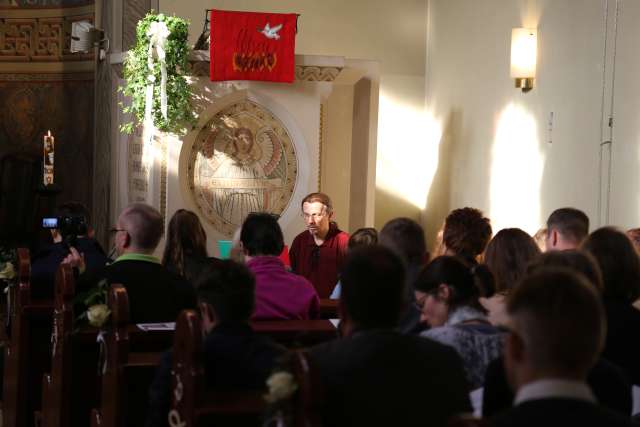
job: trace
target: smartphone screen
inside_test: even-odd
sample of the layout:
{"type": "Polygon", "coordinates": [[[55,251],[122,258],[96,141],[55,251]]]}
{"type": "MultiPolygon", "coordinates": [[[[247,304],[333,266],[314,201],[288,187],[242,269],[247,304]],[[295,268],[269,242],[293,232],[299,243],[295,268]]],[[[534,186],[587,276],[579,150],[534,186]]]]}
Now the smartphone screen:
{"type": "Polygon", "coordinates": [[[49,229],[50,228],[57,228],[58,224],[58,219],[56,218],[43,218],[42,223],[42,227],[45,228],[49,229]]]}

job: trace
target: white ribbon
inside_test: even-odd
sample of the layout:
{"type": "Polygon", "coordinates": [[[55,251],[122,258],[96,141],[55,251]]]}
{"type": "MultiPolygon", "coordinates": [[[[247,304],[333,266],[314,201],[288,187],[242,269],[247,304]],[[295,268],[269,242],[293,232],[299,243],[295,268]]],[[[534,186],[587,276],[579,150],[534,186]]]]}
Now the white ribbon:
{"type": "Polygon", "coordinates": [[[160,63],[161,77],[160,87],[161,97],[161,112],[165,120],[167,119],[167,104],[166,85],[167,81],[166,60],[166,55],[165,48],[167,39],[170,34],[169,30],[164,22],[152,22],[146,34],[150,37],[147,60],[147,65],[149,70],[148,81],[146,89],[145,120],[146,125],[153,123],[152,118],[153,90],[155,81],[154,70],[154,51],[160,63]]]}

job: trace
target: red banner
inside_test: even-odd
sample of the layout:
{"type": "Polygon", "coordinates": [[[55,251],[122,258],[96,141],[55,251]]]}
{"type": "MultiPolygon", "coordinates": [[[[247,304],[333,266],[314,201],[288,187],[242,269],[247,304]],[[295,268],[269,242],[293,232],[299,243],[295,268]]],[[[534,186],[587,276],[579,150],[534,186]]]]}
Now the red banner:
{"type": "Polygon", "coordinates": [[[210,39],[210,77],[212,81],[239,80],[253,80],[283,82],[294,82],[294,57],[297,14],[287,14],[244,12],[211,10],[210,39]]]}

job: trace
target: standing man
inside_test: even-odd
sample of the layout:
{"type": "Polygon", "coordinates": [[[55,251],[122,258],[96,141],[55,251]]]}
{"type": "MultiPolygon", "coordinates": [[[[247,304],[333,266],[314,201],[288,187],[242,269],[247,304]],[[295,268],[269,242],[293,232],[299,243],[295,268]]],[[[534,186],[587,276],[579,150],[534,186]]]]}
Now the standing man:
{"type": "Polygon", "coordinates": [[[302,213],[307,230],[301,233],[294,239],[289,253],[292,269],[296,273],[308,279],[314,286],[320,298],[328,298],[336,284],[346,256],[349,236],[346,232],[341,231],[333,220],[333,212],[331,200],[326,194],[318,192],[307,195],[302,202],[302,213]]]}

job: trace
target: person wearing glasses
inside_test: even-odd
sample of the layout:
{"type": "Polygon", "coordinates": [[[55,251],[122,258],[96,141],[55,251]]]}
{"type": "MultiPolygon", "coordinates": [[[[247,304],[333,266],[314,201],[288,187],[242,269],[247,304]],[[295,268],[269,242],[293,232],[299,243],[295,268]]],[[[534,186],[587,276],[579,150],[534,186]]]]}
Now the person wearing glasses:
{"type": "MultiPolygon", "coordinates": [[[[135,203],[124,209],[117,220],[116,227],[112,229],[117,257],[114,262],[95,274],[81,274],[77,283],[77,292],[88,291],[102,279],[106,279],[109,284],[117,283],[122,284],[127,290],[130,308],[130,323],[140,323],[174,321],[182,309],[196,309],[196,296],[193,286],[183,278],[165,268],[153,254],[162,238],[164,229],[162,216],[157,210],[147,204],[135,203]]],[[[85,258],[72,247],[71,254],[63,261],[83,271],[85,258]]]]}
{"type": "Polygon", "coordinates": [[[307,278],[314,286],[320,298],[328,298],[336,284],[345,259],[348,245],[349,234],[339,229],[337,224],[333,220],[333,210],[331,200],[326,194],[317,192],[307,195],[301,203],[302,213],[307,230],[297,235],[293,241],[289,254],[293,272],[307,278]]]}

